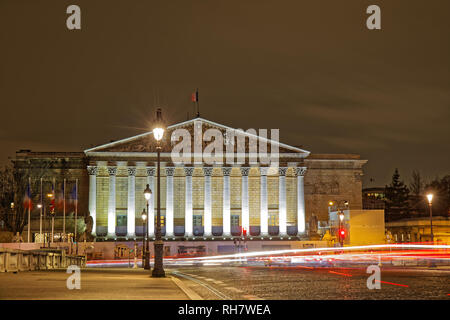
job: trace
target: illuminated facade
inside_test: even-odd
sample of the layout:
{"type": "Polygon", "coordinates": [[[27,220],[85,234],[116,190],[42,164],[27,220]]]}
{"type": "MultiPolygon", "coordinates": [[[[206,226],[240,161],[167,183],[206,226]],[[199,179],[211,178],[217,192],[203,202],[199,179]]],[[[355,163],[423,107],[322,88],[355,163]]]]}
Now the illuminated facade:
{"type": "MultiPolygon", "coordinates": [[[[225,134],[231,128],[200,118],[169,126],[164,137],[161,156],[161,212],[163,224],[162,233],[167,238],[189,238],[199,236],[208,239],[215,237],[229,237],[243,234],[260,237],[275,236],[280,237],[305,236],[307,223],[313,214],[320,220],[320,208],[325,208],[330,197],[348,197],[355,208],[361,207],[361,166],[366,162],[350,156],[346,159],[330,156],[311,156],[310,152],[279,143],[279,167],[271,167],[252,162],[248,155],[249,149],[247,138],[245,147],[246,153],[245,160],[240,164],[227,164],[225,156],[221,162],[207,165],[190,157],[186,163],[174,163],[171,155],[175,142],[170,140],[173,130],[186,129],[191,137],[195,137],[195,126],[203,131],[213,128],[225,134]],[[311,184],[305,177],[317,175],[318,179],[311,184]],[[338,177],[329,176],[330,170],[342,176],[338,177]],[[305,186],[312,195],[309,199],[305,195],[305,186]],[[345,179],[349,180],[347,186],[339,184],[345,179]],[[309,200],[311,211],[307,213],[307,200],[309,200]],[[312,172],[308,173],[309,166],[312,172]]],[[[146,207],[143,191],[148,183],[153,193],[149,206],[149,221],[154,221],[156,212],[156,143],[150,132],[144,134],[85,150],[88,159],[89,189],[89,211],[95,222],[94,230],[97,237],[115,238],[120,237],[132,238],[143,233],[141,213],[146,207]]],[[[149,234],[154,237],[154,224],[150,223],[149,234]]],[[[195,141],[191,142],[193,153],[195,141]]]]}
{"type": "MultiPolygon", "coordinates": [[[[222,163],[207,164],[192,157],[188,163],[174,163],[171,153],[177,142],[171,140],[173,130],[184,129],[194,138],[196,126],[204,131],[212,128],[220,131],[225,136],[224,143],[231,143],[235,149],[236,140],[230,140],[226,132],[234,129],[200,118],[168,126],[161,145],[161,212],[163,225],[162,232],[166,239],[186,240],[194,238],[209,240],[229,239],[245,232],[247,236],[266,239],[304,239],[317,231],[317,224],[328,219],[328,201],[343,199],[349,201],[350,209],[362,209],[361,185],[362,167],[366,162],[357,155],[339,154],[312,154],[306,150],[278,143],[279,165],[273,168],[254,160],[248,156],[250,139],[244,140],[246,156],[243,162],[231,164],[224,158],[222,163]]],[[[153,193],[149,203],[149,221],[155,221],[156,211],[156,141],[149,132],[89,149],[81,153],[57,153],[19,152],[14,160],[15,166],[26,168],[25,163],[43,161],[48,158],[56,163],[50,173],[59,181],[66,176],[79,179],[79,216],[91,215],[94,222],[92,233],[98,240],[131,239],[143,236],[142,211],[147,208],[143,192],[148,183],[153,193]]],[[[149,223],[150,238],[154,236],[154,223],[149,223]]],[[[210,142],[203,142],[200,148],[205,149],[210,142]]],[[[196,152],[192,138],[192,154],[196,152]]],[[[62,215],[57,209],[56,216],[62,215]]],[[[267,152],[271,153],[270,144],[267,152]]]]}

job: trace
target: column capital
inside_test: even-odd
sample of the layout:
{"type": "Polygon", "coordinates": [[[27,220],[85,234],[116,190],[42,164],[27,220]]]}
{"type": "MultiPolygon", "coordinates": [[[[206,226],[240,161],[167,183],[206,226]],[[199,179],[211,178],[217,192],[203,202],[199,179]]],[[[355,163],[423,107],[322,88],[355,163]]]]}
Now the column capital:
{"type": "Polygon", "coordinates": [[[226,176],[230,176],[232,168],[233,167],[222,167],[223,175],[226,176]]]}
{"type": "Polygon", "coordinates": [[[241,175],[244,176],[248,176],[250,169],[249,167],[242,167],[240,168],[241,172],[241,175]]]}
{"type": "Polygon", "coordinates": [[[280,177],[281,176],[285,176],[288,168],[286,167],[279,167],[278,169],[280,177]]]}
{"type": "Polygon", "coordinates": [[[130,176],[135,176],[136,174],[136,167],[128,167],[127,169],[129,177],[130,176]]]}
{"type": "Polygon", "coordinates": [[[98,172],[98,167],[96,166],[87,166],[87,170],[89,175],[94,175],[96,176],[98,172]]]}
{"type": "Polygon", "coordinates": [[[211,167],[203,167],[203,172],[205,176],[211,176],[212,174],[213,168],[211,167]]]}
{"type": "Polygon", "coordinates": [[[188,176],[192,176],[194,171],[194,167],[184,167],[185,175],[188,176]]]}
{"type": "Polygon", "coordinates": [[[269,167],[260,167],[260,175],[263,176],[267,176],[269,169],[269,167]]]}
{"type": "Polygon", "coordinates": [[[110,176],[115,176],[117,172],[117,167],[109,166],[108,165],[107,169],[110,176]]]}
{"type": "Polygon", "coordinates": [[[297,167],[296,166],[295,171],[296,176],[304,176],[306,172],[307,168],[305,167],[297,167]]]}
{"type": "Polygon", "coordinates": [[[169,176],[173,176],[174,174],[175,168],[173,167],[166,167],[165,169],[166,171],[166,175],[169,176]]]}
{"type": "Polygon", "coordinates": [[[155,170],[155,168],[153,167],[148,167],[146,168],[147,176],[154,176],[155,170]]]}

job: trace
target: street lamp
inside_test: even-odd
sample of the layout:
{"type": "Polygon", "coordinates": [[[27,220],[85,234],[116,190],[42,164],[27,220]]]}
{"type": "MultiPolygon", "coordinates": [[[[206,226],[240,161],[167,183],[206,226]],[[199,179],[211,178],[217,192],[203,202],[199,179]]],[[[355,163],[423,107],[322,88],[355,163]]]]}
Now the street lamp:
{"type": "Polygon", "coordinates": [[[428,204],[429,204],[430,220],[430,230],[431,242],[434,242],[433,226],[432,221],[432,204],[433,194],[429,193],[431,194],[427,194],[428,204]]]}
{"type": "MultiPolygon", "coordinates": [[[[149,249],[149,238],[148,231],[149,221],[149,217],[148,218],[146,223],[145,234],[147,240],[146,241],[145,262],[144,270],[145,269],[150,269],[149,249]]],[[[148,185],[147,183],[146,188],[144,191],[144,196],[146,200],[147,209],[147,213],[149,213],[149,201],[151,197],[151,193],[152,193],[149,187],[149,183],[148,185]]]]}
{"type": "Polygon", "coordinates": [[[162,118],[162,113],[159,107],[156,114],[156,121],[153,130],[153,135],[157,142],[157,203],[157,213],[156,230],[154,246],[155,255],[154,266],[152,273],[152,277],[165,277],[165,272],[163,268],[163,248],[164,244],[162,240],[161,233],[161,219],[160,208],[161,210],[160,201],[160,163],[161,141],[163,137],[164,131],[164,126],[162,118]]]}
{"type": "Polygon", "coordinates": [[[145,209],[142,210],[141,216],[143,223],[143,238],[142,245],[143,243],[142,252],[142,265],[144,269],[149,269],[147,261],[147,257],[146,238],[146,229],[147,215],[145,209]]]}
{"type": "Polygon", "coordinates": [[[344,238],[345,232],[342,227],[345,218],[344,209],[348,209],[349,203],[347,200],[340,200],[342,201],[332,200],[334,201],[329,201],[329,207],[331,207],[336,206],[336,210],[339,212],[338,215],[339,223],[338,232],[338,236],[339,242],[342,248],[344,245],[344,238]]]}

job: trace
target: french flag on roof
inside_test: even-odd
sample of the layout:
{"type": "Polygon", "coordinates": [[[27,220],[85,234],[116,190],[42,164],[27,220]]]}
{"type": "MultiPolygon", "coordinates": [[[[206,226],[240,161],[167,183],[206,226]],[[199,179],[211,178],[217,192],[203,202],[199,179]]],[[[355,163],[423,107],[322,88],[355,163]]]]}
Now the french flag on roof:
{"type": "Polygon", "coordinates": [[[195,89],[197,90],[193,93],[192,94],[191,99],[192,97],[192,102],[198,102],[198,89],[195,89]]]}

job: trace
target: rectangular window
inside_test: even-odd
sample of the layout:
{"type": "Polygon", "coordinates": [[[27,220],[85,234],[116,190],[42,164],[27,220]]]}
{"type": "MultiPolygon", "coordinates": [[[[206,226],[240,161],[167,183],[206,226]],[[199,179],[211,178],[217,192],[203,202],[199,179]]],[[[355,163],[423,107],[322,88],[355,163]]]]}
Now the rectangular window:
{"type": "Polygon", "coordinates": [[[193,226],[202,226],[202,216],[200,215],[193,215],[193,226]]]}
{"type": "MultiPolygon", "coordinates": [[[[161,226],[165,226],[165,216],[163,215],[160,216],[161,222],[161,226]]],[[[155,213],[154,220],[155,226],[156,228],[157,220],[157,216],[155,213]]]]}
{"type": "Polygon", "coordinates": [[[277,219],[276,214],[270,214],[269,217],[268,225],[271,226],[275,226],[277,225],[276,222],[277,219]]]}
{"type": "Polygon", "coordinates": [[[239,219],[239,215],[231,215],[231,226],[240,226],[239,219]]]}
{"type": "Polygon", "coordinates": [[[125,214],[117,214],[116,217],[116,226],[120,227],[127,226],[127,215],[125,214]]]}

